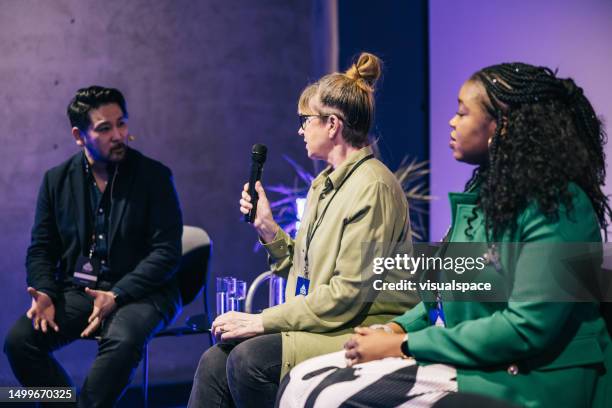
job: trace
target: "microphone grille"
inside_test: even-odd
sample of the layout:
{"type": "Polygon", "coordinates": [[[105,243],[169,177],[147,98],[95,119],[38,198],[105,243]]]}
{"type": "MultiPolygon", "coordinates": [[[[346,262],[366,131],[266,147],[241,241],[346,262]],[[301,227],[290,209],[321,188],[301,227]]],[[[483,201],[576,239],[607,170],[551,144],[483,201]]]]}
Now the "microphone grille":
{"type": "Polygon", "coordinates": [[[262,164],[266,161],[267,153],[267,148],[265,145],[261,144],[254,144],[252,150],[252,160],[262,164]]]}

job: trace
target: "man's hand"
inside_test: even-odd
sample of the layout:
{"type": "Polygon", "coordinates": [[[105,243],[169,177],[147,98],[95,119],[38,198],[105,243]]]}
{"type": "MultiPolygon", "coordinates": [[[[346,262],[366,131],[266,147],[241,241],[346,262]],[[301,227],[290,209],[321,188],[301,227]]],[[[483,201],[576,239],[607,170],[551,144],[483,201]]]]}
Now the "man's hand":
{"type": "Polygon", "coordinates": [[[85,288],[85,292],[94,299],[92,313],[87,320],[89,324],[81,334],[81,337],[87,337],[98,329],[102,321],[105,318],[116,309],[116,305],[113,292],[107,291],[93,290],[89,288],[85,288]]]}
{"type": "Polygon", "coordinates": [[[216,318],[213,323],[211,329],[213,334],[217,339],[222,341],[227,340],[249,338],[263,333],[264,331],[262,318],[260,314],[253,314],[231,311],[233,312],[228,312],[216,318]]]}
{"type": "MultiPolygon", "coordinates": [[[[273,240],[280,226],[274,221],[271,208],[264,189],[261,182],[257,181],[255,185],[255,189],[258,195],[258,199],[256,215],[254,220],[253,225],[265,244],[273,240]]],[[[253,207],[252,200],[248,192],[248,183],[246,183],[243,188],[242,197],[240,201],[240,211],[246,215],[253,207]]]]}
{"type": "Polygon", "coordinates": [[[32,303],[30,308],[26,313],[27,317],[32,320],[34,329],[37,330],[41,329],[43,333],[47,333],[48,327],[51,327],[56,333],[60,329],[54,321],[55,315],[55,308],[52,299],[47,294],[38,291],[32,287],[28,287],[27,290],[28,294],[32,297],[32,303]]]}
{"type": "Polygon", "coordinates": [[[390,334],[383,331],[364,327],[357,327],[355,330],[356,334],[344,344],[345,351],[345,357],[349,366],[367,362],[388,357],[402,357],[401,346],[406,333],[396,333],[390,334]]]}

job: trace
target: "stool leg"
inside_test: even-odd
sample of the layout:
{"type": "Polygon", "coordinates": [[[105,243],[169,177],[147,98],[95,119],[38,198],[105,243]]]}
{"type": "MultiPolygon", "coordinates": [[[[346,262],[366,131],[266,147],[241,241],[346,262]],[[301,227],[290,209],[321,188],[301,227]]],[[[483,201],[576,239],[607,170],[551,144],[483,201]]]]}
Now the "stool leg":
{"type": "Polygon", "coordinates": [[[148,344],[145,344],[144,348],[143,371],[142,387],[143,399],[143,407],[148,408],[148,371],[149,367],[148,356],[148,344]]]}

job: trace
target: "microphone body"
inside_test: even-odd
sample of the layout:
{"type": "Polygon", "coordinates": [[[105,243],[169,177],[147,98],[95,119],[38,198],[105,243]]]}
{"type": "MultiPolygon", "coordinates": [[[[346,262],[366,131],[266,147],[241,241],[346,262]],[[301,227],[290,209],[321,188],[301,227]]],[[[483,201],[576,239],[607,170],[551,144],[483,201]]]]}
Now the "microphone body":
{"type": "Polygon", "coordinates": [[[263,169],[267,154],[267,146],[260,144],[255,144],[252,149],[252,157],[251,166],[248,189],[248,193],[251,198],[251,202],[253,206],[249,213],[244,215],[244,222],[253,223],[256,215],[258,198],[258,194],[255,189],[256,182],[261,180],[263,169]]]}

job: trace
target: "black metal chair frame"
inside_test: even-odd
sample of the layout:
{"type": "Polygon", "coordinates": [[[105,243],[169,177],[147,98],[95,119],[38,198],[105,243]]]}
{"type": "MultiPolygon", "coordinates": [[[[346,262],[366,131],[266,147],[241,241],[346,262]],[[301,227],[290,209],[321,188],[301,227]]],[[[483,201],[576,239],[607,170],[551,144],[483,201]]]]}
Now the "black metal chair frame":
{"type": "MultiPolygon", "coordinates": [[[[209,337],[210,344],[212,344],[212,335],[210,331],[210,317],[206,291],[211,280],[209,269],[212,252],[212,242],[204,229],[191,226],[184,226],[182,241],[183,248],[181,261],[178,272],[180,290],[183,306],[190,304],[200,293],[204,291],[203,299],[204,313],[189,317],[183,326],[171,327],[157,333],[153,338],[164,337],[174,337],[207,333],[209,337]]],[[[148,383],[149,365],[148,342],[143,351],[142,389],[143,397],[143,407],[148,408],[148,383]]]]}

